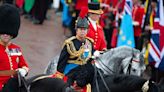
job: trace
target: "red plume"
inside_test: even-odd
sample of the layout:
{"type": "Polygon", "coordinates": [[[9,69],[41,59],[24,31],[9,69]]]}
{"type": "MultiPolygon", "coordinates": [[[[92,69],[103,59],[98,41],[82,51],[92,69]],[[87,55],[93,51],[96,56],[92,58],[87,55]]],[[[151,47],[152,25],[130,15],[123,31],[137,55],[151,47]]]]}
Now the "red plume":
{"type": "Polygon", "coordinates": [[[79,17],[83,18],[87,15],[88,11],[88,7],[82,7],[80,12],[79,17]]]}

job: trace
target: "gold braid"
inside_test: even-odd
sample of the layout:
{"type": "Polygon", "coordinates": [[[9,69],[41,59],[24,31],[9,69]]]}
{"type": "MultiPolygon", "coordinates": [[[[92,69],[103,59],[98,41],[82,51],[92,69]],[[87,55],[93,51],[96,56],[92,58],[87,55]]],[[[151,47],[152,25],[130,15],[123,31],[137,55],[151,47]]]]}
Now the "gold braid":
{"type": "Polygon", "coordinates": [[[69,53],[72,58],[76,57],[80,57],[82,53],[83,55],[84,52],[84,46],[82,45],[78,51],[76,49],[72,41],[74,39],[76,39],[76,37],[74,36],[70,38],[65,41],[64,46],[66,45],[68,53],[69,53]]]}
{"type": "Polygon", "coordinates": [[[71,58],[76,57],[80,57],[81,55],[82,53],[83,55],[84,51],[83,44],[77,52],[75,48],[75,47],[73,43],[74,42],[70,42],[70,44],[65,44],[67,45],[67,49],[68,53],[73,57],[71,58]]]}

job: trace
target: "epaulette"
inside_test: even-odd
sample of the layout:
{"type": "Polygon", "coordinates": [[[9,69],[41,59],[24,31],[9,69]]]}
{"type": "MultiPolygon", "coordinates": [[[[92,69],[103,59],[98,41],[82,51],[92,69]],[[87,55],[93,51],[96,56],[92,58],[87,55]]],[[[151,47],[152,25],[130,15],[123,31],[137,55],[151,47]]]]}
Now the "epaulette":
{"type": "Polygon", "coordinates": [[[74,36],[73,36],[69,38],[64,41],[64,43],[62,47],[63,47],[67,44],[70,44],[72,41],[73,40],[77,38],[74,36]]]}
{"type": "Polygon", "coordinates": [[[92,42],[93,44],[94,42],[94,40],[92,38],[88,37],[85,37],[92,42]]]}
{"type": "Polygon", "coordinates": [[[77,38],[74,36],[71,37],[65,40],[65,43],[69,43],[73,40],[77,38]]]}

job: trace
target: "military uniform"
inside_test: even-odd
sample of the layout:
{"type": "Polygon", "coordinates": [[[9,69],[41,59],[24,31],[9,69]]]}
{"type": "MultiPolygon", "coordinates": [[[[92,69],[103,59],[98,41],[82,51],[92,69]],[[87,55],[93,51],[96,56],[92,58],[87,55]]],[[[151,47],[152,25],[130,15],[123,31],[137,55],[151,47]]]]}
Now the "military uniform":
{"type": "MultiPolygon", "coordinates": [[[[61,75],[60,76],[60,77],[64,79],[65,82],[66,80],[69,85],[72,85],[76,82],[78,86],[83,87],[83,90],[86,90],[87,89],[86,85],[92,81],[92,79],[94,71],[93,67],[90,61],[90,59],[92,55],[94,50],[93,49],[92,45],[93,41],[92,39],[87,37],[84,42],[79,41],[79,40],[74,36],[65,41],[63,48],[61,52],[60,57],[58,62],[57,71],[58,74],[55,75],[61,75]],[[89,76],[91,77],[88,77],[89,76]]],[[[82,91],[84,92],[86,91],[82,91]]]]}
{"type": "Polygon", "coordinates": [[[74,68],[80,65],[83,65],[87,63],[87,62],[91,57],[93,53],[93,49],[92,44],[93,40],[89,38],[86,38],[85,42],[82,42],[78,40],[75,36],[74,36],[70,38],[65,41],[63,48],[61,52],[60,57],[58,62],[57,71],[58,71],[65,74],[66,75],[74,68]],[[86,44],[87,46],[88,44],[89,53],[88,51],[88,56],[86,57],[84,56],[84,52],[86,44]],[[69,67],[69,66],[73,66],[74,67],[69,67]]]}
{"type": "Polygon", "coordinates": [[[15,72],[12,72],[12,70],[15,70],[19,68],[26,68],[24,69],[28,70],[28,66],[22,55],[22,51],[21,51],[20,47],[12,43],[7,47],[6,47],[0,44],[0,66],[1,64],[0,69],[0,90],[1,90],[4,84],[12,77],[13,77],[13,76],[15,72]]]}
{"type": "Polygon", "coordinates": [[[134,26],[134,30],[135,44],[135,48],[136,48],[141,50],[142,46],[140,46],[139,41],[140,43],[139,38],[141,36],[142,32],[141,28],[143,27],[141,27],[144,14],[144,8],[140,6],[133,6],[132,15],[133,21],[135,21],[139,23],[139,25],[138,26],[134,26]]]}
{"type": "MultiPolygon", "coordinates": [[[[8,86],[7,86],[3,85],[6,83],[6,85],[9,79],[17,79],[17,72],[19,72],[21,76],[25,77],[27,75],[29,68],[28,70],[28,66],[22,54],[22,52],[19,46],[10,42],[13,39],[17,37],[20,26],[20,15],[18,9],[14,5],[8,4],[4,4],[0,6],[0,15],[1,13],[0,20],[0,91],[2,90],[2,86],[4,91],[5,87],[8,88],[8,86]],[[6,36],[8,37],[5,37],[6,36]]],[[[17,88],[17,83],[18,81],[12,83],[14,84],[8,89],[17,88]]],[[[12,91],[16,92],[19,90],[14,90],[12,91]]]]}
{"type": "Polygon", "coordinates": [[[52,76],[54,77],[63,78],[64,82],[65,80],[69,86],[72,86],[77,90],[81,92],[89,92],[89,89],[92,87],[87,86],[88,84],[92,82],[94,73],[94,68],[91,63],[92,59],[91,58],[93,54],[94,50],[92,44],[93,44],[93,40],[91,38],[87,37],[86,37],[88,30],[89,26],[88,25],[88,21],[86,17],[84,15],[82,11],[79,15],[79,16],[77,19],[75,27],[77,32],[76,31],[76,36],[74,36],[65,40],[62,51],[61,52],[58,63],[57,68],[57,72],[52,76]]]}

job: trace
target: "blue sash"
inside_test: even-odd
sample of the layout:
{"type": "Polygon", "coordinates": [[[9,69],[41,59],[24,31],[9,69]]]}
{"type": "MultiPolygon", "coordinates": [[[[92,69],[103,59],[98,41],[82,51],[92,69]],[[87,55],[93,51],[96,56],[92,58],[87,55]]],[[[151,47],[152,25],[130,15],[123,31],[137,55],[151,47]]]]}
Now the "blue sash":
{"type": "Polygon", "coordinates": [[[67,64],[64,71],[65,76],[68,72],[69,74],[69,70],[70,71],[78,66],[77,64],[67,64]]]}

